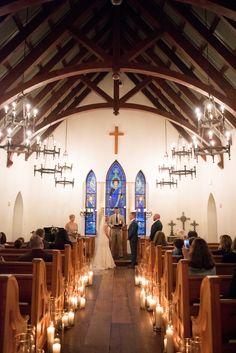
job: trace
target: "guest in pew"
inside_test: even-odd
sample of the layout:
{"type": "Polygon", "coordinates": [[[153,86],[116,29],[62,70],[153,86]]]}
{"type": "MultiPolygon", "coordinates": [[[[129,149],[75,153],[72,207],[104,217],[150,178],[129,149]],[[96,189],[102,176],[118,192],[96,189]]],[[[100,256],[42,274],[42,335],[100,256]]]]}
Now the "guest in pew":
{"type": "Polygon", "coordinates": [[[20,256],[19,255],[18,261],[31,261],[35,258],[41,258],[46,262],[51,262],[52,260],[52,254],[50,254],[46,251],[44,249],[43,239],[39,236],[37,235],[33,235],[30,239],[29,245],[30,244],[31,251],[28,252],[20,256]]]}
{"type": "Polygon", "coordinates": [[[153,242],[155,246],[159,245],[163,246],[167,246],[167,243],[166,238],[164,232],[160,231],[157,231],[154,236],[153,241],[153,242]]]}
{"type": "Polygon", "coordinates": [[[75,216],[74,214],[70,214],[69,217],[69,221],[65,226],[65,230],[66,230],[70,241],[73,242],[77,242],[78,234],[78,225],[75,221],[75,216]]]}
{"type": "Polygon", "coordinates": [[[208,247],[208,246],[207,242],[203,239],[198,237],[193,241],[189,251],[189,274],[192,275],[215,275],[216,273],[215,263],[214,263],[212,255],[208,247]]]}
{"type": "Polygon", "coordinates": [[[231,252],[225,253],[222,258],[222,262],[227,263],[236,263],[236,238],[234,238],[234,240],[232,244],[231,252]]]}
{"type": "Polygon", "coordinates": [[[160,214],[156,214],[158,213],[154,214],[153,219],[154,222],[151,227],[150,234],[150,241],[153,241],[154,237],[156,233],[156,232],[161,231],[162,231],[163,227],[163,226],[160,220],[160,214]]]}
{"type": "Polygon", "coordinates": [[[192,230],[190,230],[187,235],[188,240],[190,238],[194,238],[198,237],[198,233],[196,231],[192,230]]]}
{"type": "Polygon", "coordinates": [[[54,242],[50,244],[50,248],[55,249],[63,250],[65,248],[65,244],[69,244],[72,245],[72,242],[69,240],[68,235],[65,229],[62,228],[56,233],[55,237],[55,241],[54,242]]]}
{"type": "Polygon", "coordinates": [[[50,247],[50,246],[49,242],[45,240],[45,230],[41,228],[39,228],[33,233],[36,235],[40,236],[43,240],[44,245],[44,249],[49,249],[50,247]]]}
{"type": "Polygon", "coordinates": [[[173,256],[180,257],[180,258],[183,257],[183,253],[182,251],[184,244],[184,240],[180,238],[176,238],[173,243],[174,247],[173,253],[172,251],[173,256]]]}
{"type": "Polygon", "coordinates": [[[6,236],[4,232],[0,232],[0,248],[4,248],[6,244],[7,241],[6,236]]]}
{"type": "Polygon", "coordinates": [[[22,239],[21,238],[17,238],[14,243],[14,247],[17,249],[18,249],[22,248],[23,244],[22,239]]]}
{"type": "Polygon", "coordinates": [[[228,297],[232,299],[236,299],[236,267],[235,267],[233,275],[231,281],[229,290],[228,297]]]}
{"type": "Polygon", "coordinates": [[[232,244],[232,240],[230,236],[228,235],[221,235],[220,238],[219,246],[218,250],[211,252],[215,255],[223,255],[227,253],[230,253],[231,251],[232,244]]]}

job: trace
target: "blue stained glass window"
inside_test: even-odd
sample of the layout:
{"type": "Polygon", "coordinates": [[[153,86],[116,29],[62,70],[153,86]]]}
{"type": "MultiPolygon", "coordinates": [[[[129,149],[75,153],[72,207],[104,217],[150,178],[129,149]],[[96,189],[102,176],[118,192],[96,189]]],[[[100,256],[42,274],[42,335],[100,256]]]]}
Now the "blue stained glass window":
{"type": "Polygon", "coordinates": [[[141,235],[145,235],[146,233],[146,219],[145,215],[146,201],[146,182],[145,177],[142,171],[139,171],[136,177],[135,184],[135,200],[136,218],[139,227],[138,230],[138,234],[141,235]]]}
{"type": "Polygon", "coordinates": [[[120,209],[120,213],[126,220],[126,179],[124,171],[120,164],[116,161],[115,161],[108,170],[106,178],[106,203],[105,214],[109,216],[113,214],[114,212],[114,208],[117,207],[120,209]]]}
{"type": "Polygon", "coordinates": [[[86,198],[85,202],[87,211],[88,211],[86,216],[85,219],[85,234],[88,235],[96,235],[96,214],[97,194],[97,184],[96,177],[93,171],[91,170],[88,174],[86,180],[86,198]]]}

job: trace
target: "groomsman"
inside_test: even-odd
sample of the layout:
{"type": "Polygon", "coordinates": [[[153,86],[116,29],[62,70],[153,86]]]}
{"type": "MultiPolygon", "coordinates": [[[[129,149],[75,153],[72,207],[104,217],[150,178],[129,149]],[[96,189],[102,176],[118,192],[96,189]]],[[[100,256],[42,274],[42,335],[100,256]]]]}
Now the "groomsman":
{"type": "Polygon", "coordinates": [[[111,237],[111,252],[114,259],[116,246],[118,247],[118,254],[119,258],[123,257],[123,250],[122,233],[122,229],[125,223],[124,221],[124,217],[123,216],[119,214],[119,209],[120,208],[116,207],[114,209],[114,214],[109,217],[109,222],[108,224],[111,229],[111,233],[110,231],[111,237]]]}
{"type": "Polygon", "coordinates": [[[158,213],[154,214],[153,219],[154,222],[151,227],[150,236],[150,241],[153,241],[155,235],[157,231],[162,231],[163,227],[163,226],[160,220],[160,214],[156,214],[158,213]]]}
{"type": "Polygon", "coordinates": [[[138,224],[136,221],[136,214],[135,212],[131,212],[129,216],[130,222],[128,229],[128,240],[130,241],[131,255],[131,268],[134,268],[137,263],[137,255],[138,237],[138,224]]]}

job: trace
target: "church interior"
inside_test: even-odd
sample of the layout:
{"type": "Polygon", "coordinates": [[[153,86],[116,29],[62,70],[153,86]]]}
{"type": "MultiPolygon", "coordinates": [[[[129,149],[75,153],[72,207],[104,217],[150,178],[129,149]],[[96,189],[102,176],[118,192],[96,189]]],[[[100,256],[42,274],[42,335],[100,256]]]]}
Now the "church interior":
{"type": "Polygon", "coordinates": [[[236,117],[235,89],[236,85],[236,3],[228,0],[1,0],[0,5],[0,159],[1,166],[0,181],[1,208],[0,217],[0,234],[6,235],[6,245],[0,245],[0,325],[4,328],[0,334],[0,353],[94,353],[153,352],[236,353],[236,301],[226,296],[235,267],[233,263],[223,264],[221,255],[215,253],[223,235],[229,235],[233,241],[236,237],[236,218],[234,214],[236,157],[235,137],[236,117]],[[14,242],[22,236],[27,243],[36,229],[45,228],[50,234],[64,228],[70,214],[75,214],[79,236],[78,241],[62,250],[52,250],[52,265],[35,258],[32,263],[16,263],[17,256],[27,249],[13,249],[14,242]],[[122,233],[124,254],[128,261],[116,261],[116,269],[92,273],[92,264],[99,227],[103,215],[111,216],[117,206],[125,222],[122,233]],[[186,238],[189,231],[196,231],[199,237],[204,239],[213,255],[216,271],[215,276],[193,278],[188,275],[188,258],[176,262],[172,255],[174,239],[181,237],[186,238]],[[135,211],[138,228],[138,262],[135,269],[126,268],[131,251],[128,239],[129,215],[135,211]],[[168,243],[164,247],[148,241],[155,214],[159,214],[168,243]],[[15,343],[16,334],[24,333],[27,322],[37,327],[31,348],[15,343]],[[30,297],[30,306],[20,306],[24,295],[30,297]],[[24,293],[23,288],[30,288],[30,293],[24,293]]]}

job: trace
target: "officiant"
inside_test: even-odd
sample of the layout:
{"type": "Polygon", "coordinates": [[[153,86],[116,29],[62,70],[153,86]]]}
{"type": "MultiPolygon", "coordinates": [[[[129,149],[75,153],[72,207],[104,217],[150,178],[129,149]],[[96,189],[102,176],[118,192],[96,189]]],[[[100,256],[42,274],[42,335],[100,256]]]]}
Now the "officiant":
{"type": "Polygon", "coordinates": [[[123,250],[122,233],[122,229],[125,223],[124,218],[121,214],[120,216],[119,208],[115,206],[114,210],[114,214],[109,217],[109,221],[108,224],[111,230],[110,234],[111,236],[111,252],[114,259],[115,255],[116,247],[118,248],[118,254],[119,258],[123,258],[123,250]]]}

